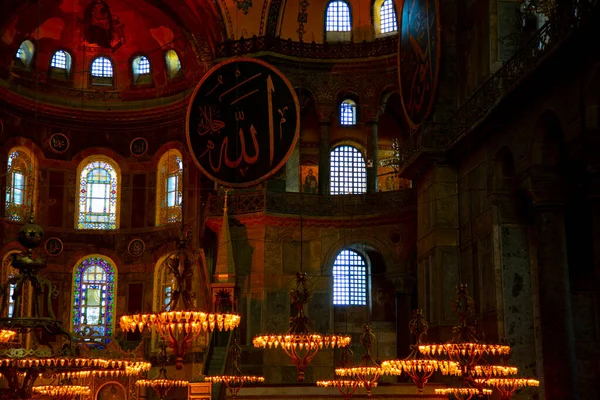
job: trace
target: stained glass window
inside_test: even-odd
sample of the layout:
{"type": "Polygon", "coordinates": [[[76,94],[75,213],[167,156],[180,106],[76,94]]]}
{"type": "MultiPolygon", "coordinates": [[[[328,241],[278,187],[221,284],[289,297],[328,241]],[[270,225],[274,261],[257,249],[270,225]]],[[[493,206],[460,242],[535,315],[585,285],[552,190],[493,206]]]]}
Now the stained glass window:
{"type": "Polygon", "coordinates": [[[162,156],[159,162],[157,180],[158,184],[157,205],[157,225],[162,225],[181,221],[182,215],[182,188],[183,166],[181,154],[176,150],[170,150],[162,156]]]}
{"type": "Polygon", "coordinates": [[[333,267],[333,305],[357,305],[362,306],[366,305],[367,299],[367,283],[366,264],[364,258],[358,253],[352,250],[344,249],[338,255],[335,260],[333,267]]]}
{"type": "Polygon", "coordinates": [[[173,78],[179,76],[181,71],[181,62],[179,56],[175,50],[171,49],[165,53],[165,60],[168,74],[169,78],[173,78]]]}
{"type": "Polygon", "coordinates": [[[335,148],[331,151],[330,158],[330,192],[332,195],[355,194],[366,193],[366,168],[364,158],[358,149],[352,146],[343,145],[335,148]]]}
{"type": "Polygon", "coordinates": [[[355,125],[356,123],[356,103],[350,99],[346,99],[341,103],[340,108],[340,124],[348,126],[355,125]]]}
{"type": "Polygon", "coordinates": [[[326,14],[326,31],[332,31],[336,32],[351,31],[351,15],[350,8],[349,4],[344,1],[334,0],[329,3],[327,7],[326,14]]]}
{"type": "Polygon", "coordinates": [[[82,163],[84,166],[81,170],[79,177],[79,205],[77,229],[117,229],[119,188],[119,175],[115,167],[105,159],[100,160],[98,159],[82,163]]]}
{"type": "Polygon", "coordinates": [[[105,344],[109,341],[114,329],[114,314],[116,299],[116,270],[113,263],[108,259],[98,255],[93,255],[81,260],[74,270],[73,285],[73,300],[72,319],[73,331],[88,342],[105,344]]]}
{"type": "Polygon", "coordinates": [[[33,198],[35,179],[33,157],[28,150],[21,148],[15,148],[10,151],[7,166],[7,178],[5,204],[5,218],[12,221],[19,222],[25,222],[32,210],[31,209],[33,198]]]}

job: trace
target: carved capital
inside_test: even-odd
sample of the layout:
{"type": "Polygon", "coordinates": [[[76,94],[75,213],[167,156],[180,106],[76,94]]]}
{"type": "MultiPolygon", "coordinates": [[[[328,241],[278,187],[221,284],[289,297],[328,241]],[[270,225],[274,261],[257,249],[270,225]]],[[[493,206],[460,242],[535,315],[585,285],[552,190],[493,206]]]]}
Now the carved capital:
{"type": "Polygon", "coordinates": [[[320,124],[331,124],[334,116],[334,112],[335,108],[333,105],[319,105],[316,109],[318,118],[320,124]]]}
{"type": "Polygon", "coordinates": [[[363,116],[363,120],[367,123],[375,124],[377,123],[379,118],[383,113],[383,107],[379,105],[366,105],[362,107],[363,116]]]}
{"type": "Polygon", "coordinates": [[[587,171],[587,177],[588,193],[588,197],[594,199],[600,199],[600,165],[591,165],[593,166],[588,166],[587,171]]]}
{"type": "Polygon", "coordinates": [[[532,166],[527,172],[523,180],[524,186],[531,197],[533,205],[537,207],[551,207],[556,208],[564,206],[565,198],[563,179],[555,167],[537,166],[532,166]]]}

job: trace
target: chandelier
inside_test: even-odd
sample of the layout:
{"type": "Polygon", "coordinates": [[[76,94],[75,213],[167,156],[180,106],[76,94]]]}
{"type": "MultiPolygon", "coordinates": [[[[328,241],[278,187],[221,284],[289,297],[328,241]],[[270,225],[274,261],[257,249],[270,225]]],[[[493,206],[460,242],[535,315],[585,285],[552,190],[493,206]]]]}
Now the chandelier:
{"type": "Polygon", "coordinates": [[[458,364],[463,378],[470,377],[474,368],[481,360],[484,355],[508,355],[510,352],[510,347],[505,345],[497,344],[487,344],[482,342],[483,335],[476,320],[472,321],[474,314],[474,304],[473,299],[467,294],[467,286],[464,284],[459,284],[457,288],[457,294],[452,307],[459,320],[459,324],[453,327],[453,337],[449,342],[441,344],[422,344],[418,346],[420,352],[427,356],[434,356],[447,355],[450,360],[458,364]]]}
{"type": "Polygon", "coordinates": [[[513,394],[519,389],[523,387],[539,387],[539,381],[534,379],[518,378],[492,378],[487,380],[486,384],[494,387],[499,391],[501,400],[510,400],[513,394]]]}
{"type": "Polygon", "coordinates": [[[352,377],[363,384],[367,392],[367,397],[371,397],[371,389],[377,386],[377,382],[382,375],[387,374],[399,374],[399,371],[392,369],[384,369],[372,358],[371,351],[375,338],[375,337],[369,324],[364,326],[363,334],[362,334],[360,339],[361,343],[365,349],[365,353],[363,354],[361,364],[357,366],[337,368],[335,371],[336,374],[344,377],[352,377]]]}
{"type": "MultiPolygon", "coordinates": [[[[317,386],[322,387],[336,387],[344,399],[350,399],[358,387],[365,387],[364,383],[352,377],[349,379],[337,379],[317,381],[317,386]]],[[[341,357],[340,368],[344,368],[351,367],[353,360],[353,353],[349,346],[345,346],[342,351],[341,357]]]]}
{"type": "Polygon", "coordinates": [[[159,400],[165,400],[168,393],[173,387],[184,387],[188,386],[189,382],[184,380],[172,380],[167,377],[166,372],[165,365],[168,359],[168,356],[166,350],[167,347],[163,340],[160,345],[161,349],[157,357],[161,365],[157,376],[152,379],[142,379],[136,381],[136,385],[140,387],[151,387],[156,392],[159,397],[159,400]]]}
{"type": "Polygon", "coordinates": [[[509,399],[519,387],[528,386],[536,386],[536,380],[513,378],[508,377],[518,373],[518,369],[512,366],[504,365],[495,365],[489,362],[490,358],[497,357],[507,358],[512,350],[506,345],[483,342],[483,332],[474,318],[474,301],[468,294],[466,285],[460,284],[457,288],[457,295],[453,304],[453,309],[459,320],[459,324],[453,327],[453,337],[449,342],[441,344],[418,344],[419,351],[428,356],[446,356],[458,366],[464,387],[456,388],[436,389],[436,393],[443,394],[452,394],[458,399],[469,399],[475,395],[479,396],[490,395],[492,391],[484,386],[495,386],[500,392],[504,399],[509,399]]]}
{"type": "Polygon", "coordinates": [[[264,382],[264,377],[243,375],[240,368],[241,353],[241,349],[236,338],[234,341],[229,350],[229,373],[227,374],[215,376],[204,376],[205,381],[215,383],[224,383],[230,392],[232,400],[237,400],[237,394],[245,383],[260,383],[264,382]]]}
{"type": "Polygon", "coordinates": [[[65,384],[61,383],[60,385],[53,385],[37,386],[33,388],[33,392],[37,395],[44,396],[50,396],[54,400],[68,400],[73,399],[79,396],[89,396],[91,392],[90,388],[87,386],[82,386],[69,384],[65,384]]]}
{"type": "MultiPolygon", "coordinates": [[[[12,267],[19,272],[11,277],[0,287],[0,315],[5,315],[12,304],[12,315],[0,318],[0,328],[3,332],[1,336],[3,341],[12,336],[5,331],[11,331],[20,336],[13,342],[0,345],[0,373],[7,382],[7,387],[0,390],[1,399],[30,399],[35,392],[42,391],[56,392],[56,388],[46,387],[33,389],[35,382],[41,375],[50,376],[59,376],[63,373],[74,373],[80,371],[125,371],[131,363],[107,358],[102,355],[90,356],[86,345],[80,345],[75,339],[72,334],[64,329],[60,320],[55,317],[50,300],[56,294],[50,281],[38,275],[46,266],[44,261],[34,256],[33,250],[40,244],[44,236],[44,230],[35,223],[31,215],[29,222],[20,229],[17,238],[18,242],[26,248],[25,252],[13,255],[12,267]],[[21,307],[28,299],[31,291],[31,307],[21,307]]],[[[61,393],[66,395],[79,389],[64,387],[61,393]]]]}
{"type": "Polygon", "coordinates": [[[348,346],[351,340],[350,336],[336,335],[324,335],[317,333],[310,333],[308,329],[308,319],[304,314],[304,308],[311,294],[307,287],[307,273],[296,273],[296,288],[290,292],[291,301],[296,308],[297,312],[296,316],[290,318],[290,328],[285,334],[267,334],[258,336],[253,339],[253,346],[263,348],[273,348],[281,347],[284,351],[292,360],[298,371],[298,382],[304,382],[304,371],[321,348],[331,347],[331,348],[348,346]]]}
{"type": "Polygon", "coordinates": [[[431,358],[425,358],[419,350],[419,345],[421,344],[422,336],[426,335],[429,326],[422,314],[422,310],[418,309],[413,311],[413,317],[409,323],[409,328],[412,335],[416,337],[416,344],[411,346],[411,352],[405,359],[397,360],[391,360],[382,362],[382,368],[389,371],[393,374],[397,374],[395,371],[406,373],[417,387],[419,395],[423,394],[423,389],[435,371],[439,371],[444,375],[460,375],[461,371],[457,363],[452,361],[442,360],[438,360],[431,358]]]}
{"type": "Polygon", "coordinates": [[[161,337],[173,351],[176,358],[176,369],[183,369],[183,358],[191,347],[193,342],[203,332],[218,330],[222,331],[235,329],[240,324],[240,316],[232,313],[208,313],[196,310],[193,301],[193,296],[191,289],[193,274],[193,264],[188,254],[189,239],[183,233],[177,241],[177,251],[166,259],[166,267],[173,276],[175,282],[170,301],[160,313],[125,315],[120,318],[120,325],[122,330],[128,332],[150,330],[154,327],[161,337]]]}
{"type": "Polygon", "coordinates": [[[488,389],[484,389],[481,391],[475,388],[443,388],[441,389],[435,389],[435,394],[449,395],[453,395],[456,399],[461,400],[467,400],[471,399],[474,395],[481,396],[483,395],[488,396],[492,394],[492,390],[488,389]]]}

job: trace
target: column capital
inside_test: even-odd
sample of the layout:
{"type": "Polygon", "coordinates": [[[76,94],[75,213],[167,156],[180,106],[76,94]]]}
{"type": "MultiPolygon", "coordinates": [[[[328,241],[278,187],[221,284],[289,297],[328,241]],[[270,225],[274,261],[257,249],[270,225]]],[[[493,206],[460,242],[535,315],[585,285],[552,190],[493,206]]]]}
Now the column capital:
{"type": "Polygon", "coordinates": [[[384,110],[381,105],[365,105],[360,108],[362,108],[363,120],[368,124],[377,124],[380,116],[382,115],[384,110]]]}
{"type": "Polygon", "coordinates": [[[317,117],[318,115],[319,124],[331,124],[334,116],[334,112],[335,108],[334,105],[328,104],[326,105],[319,105],[316,107],[317,117]]]}
{"type": "Polygon", "coordinates": [[[563,178],[559,172],[557,167],[551,167],[540,165],[534,165],[529,168],[522,179],[524,186],[531,198],[533,205],[537,207],[551,207],[556,208],[563,207],[565,202],[565,190],[563,178]]]}

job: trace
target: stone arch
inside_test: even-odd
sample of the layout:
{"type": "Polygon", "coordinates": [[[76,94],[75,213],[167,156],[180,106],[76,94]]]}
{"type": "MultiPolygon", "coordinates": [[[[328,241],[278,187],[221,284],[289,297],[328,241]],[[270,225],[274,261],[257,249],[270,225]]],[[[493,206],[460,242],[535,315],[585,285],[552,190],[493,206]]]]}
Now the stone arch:
{"type": "Polygon", "coordinates": [[[538,165],[548,167],[557,167],[562,157],[564,146],[564,132],[561,120],[555,112],[551,110],[546,110],[538,118],[534,126],[533,140],[531,147],[531,165],[538,165]]]}
{"type": "MultiPolygon", "coordinates": [[[[389,247],[386,243],[375,237],[364,232],[358,233],[351,233],[347,236],[340,238],[329,247],[324,253],[321,274],[325,276],[331,276],[333,264],[338,254],[345,248],[349,248],[358,252],[363,255],[366,255],[367,251],[373,251],[379,253],[382,257],[386,268],[394,264],[393,263],[390,254],[388,254],[382,250],[389,247]]],[[[368,264],[368,271],[372,267],[368,264]]]]}

